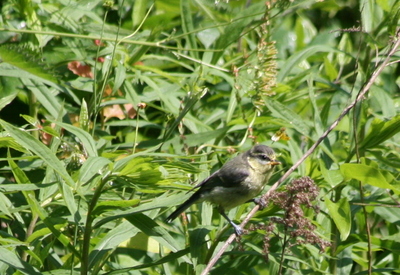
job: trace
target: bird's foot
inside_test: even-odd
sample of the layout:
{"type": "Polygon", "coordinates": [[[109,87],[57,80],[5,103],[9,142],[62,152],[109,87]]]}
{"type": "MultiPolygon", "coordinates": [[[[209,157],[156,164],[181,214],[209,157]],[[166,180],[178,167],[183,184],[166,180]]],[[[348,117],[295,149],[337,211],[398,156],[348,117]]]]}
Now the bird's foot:
{"type": "Polygon", "coordinates": [[[231,224],[234,228],[234,230],[237,236],[243,235],[244,231],[241,227],[242,226],[236,225],[236,224],[232,222],[231,224]]]}
{"type": "Polygon", "coordinates": [[[241,226],[238,225],[233,222],[226,214],[223,210],[221,207],[219,211],[220,213],[232,226],[233,227],[236,234],[238,236],[242,235],[244,232],[244,231],[241,226]]]}
{"type": "Polygon", "coordinates": [[[259,198],[254,198],[253,201],[255,204],[259,205],[260,209],[259,207],[260,210],[264,209],[267,205],[267,204],[266,200],[261,197],[259,198]]]}

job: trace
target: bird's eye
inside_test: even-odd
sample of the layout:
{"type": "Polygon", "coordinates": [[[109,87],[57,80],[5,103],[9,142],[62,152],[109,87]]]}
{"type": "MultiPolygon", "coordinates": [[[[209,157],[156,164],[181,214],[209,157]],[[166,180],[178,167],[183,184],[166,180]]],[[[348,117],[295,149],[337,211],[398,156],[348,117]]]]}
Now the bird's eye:
{"type": "Polygon", "coordinates": [[[270,158],[266,155],[262,154],[258,156],[260,157],[259,158],[263,160],[270,160],[270,158]]]}

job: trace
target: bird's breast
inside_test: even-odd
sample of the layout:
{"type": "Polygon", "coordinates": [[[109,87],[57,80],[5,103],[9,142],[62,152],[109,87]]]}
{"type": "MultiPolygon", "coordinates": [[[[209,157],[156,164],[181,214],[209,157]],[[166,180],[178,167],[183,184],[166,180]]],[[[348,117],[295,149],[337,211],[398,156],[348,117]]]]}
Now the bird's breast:
{"type": "Polygon", "coordinates": [[[213,188],[207,193],[202,196],[202,199],[210,202],[221,207],[226,210],[228,210],[242,204],[247,202],[255,197],[260,193],[264,186],[265,179],[264,175],[260,177],[249,177],[246,179],[239,185],[227,187],[221,186],[217,186],[213,188]]]}

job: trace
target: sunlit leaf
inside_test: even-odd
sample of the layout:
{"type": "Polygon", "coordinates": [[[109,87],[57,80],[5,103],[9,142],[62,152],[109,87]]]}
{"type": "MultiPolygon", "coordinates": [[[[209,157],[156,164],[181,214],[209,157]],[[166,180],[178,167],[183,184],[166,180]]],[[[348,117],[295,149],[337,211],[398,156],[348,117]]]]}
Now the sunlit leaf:
{"type": "Polygon", "coordinates": [[[39,54],[32,51],[28,47],[15,44],[11,44],[7,45],[0,45],[0,58],[2,62],[7,63],[18,68],[19,69],[37,77],[45,79],[53,82],[57,82],[57,80],[52,72],[52,70],[49,65],[44,62],[40,59],[39,54]]]}
{"type": "Polygon", "coordinates": [[[41,272],[31,265],[24,261],[14,253],[4,247],[0,247],[0,261],[5,263],[10,266],[18,270],[24,274],[31,275],[38,275],[42,274],[41,272]]]}
{"type": "Polygon", "coordinates": [[[345,163],[340,166],[340,170],[343,175],[346,179],[355,179],[367,184],[377,187],[392,190],[396,192],[400,193],[400,191],[397,186],[395,186],[389,183],[384,175],[380,170],[380,169],[363,164],[359,164],[345,163]]]}
{"type": "Polygon", "coordinates": [[[342,241],[346,240],[350,233],[352,221],[351,214],[350,204],[346,198],[343,198],[336,202],[332,202],[326,195],[325,200],[325,205],[326,205],[333,220],[340,233],[340,238],[342,241]]]}

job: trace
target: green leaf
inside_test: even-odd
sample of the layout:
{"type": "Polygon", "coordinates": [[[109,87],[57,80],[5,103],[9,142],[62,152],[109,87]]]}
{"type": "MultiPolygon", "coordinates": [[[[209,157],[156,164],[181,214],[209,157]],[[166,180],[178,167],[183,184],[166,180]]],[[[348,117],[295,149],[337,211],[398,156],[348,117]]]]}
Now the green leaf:
{"type": "Polygon", "coordinates": [[[147,268],[155,266],[159,266],[162,264],[166,263],[177,262],[178,259],[184,256],[189,253],[189,248],[187,248],[176,252],[172,252],[158,260],[153,262],[134,266],[133,267],[125,268],[105,273],[104,275],[127,274],[128,274],[129,271],[147,268]]]}
{"type": "Polygon", "coordinates": [[[182,0],[180,1],[181,13],[181,22],[183,31],[186,37],[186,41],[187,47],[189,50],[190,55],[194,58],[198,59],[198,52],[196,51],[190,51],[192,50],[196,50],[197,48],[197,43],[195,33],[194,24],[192,16],[191,5],[192,5],[191,1],[182,0]]]}
{"type": "Polygon", "coordinates": [[[16,141],[14,138],[10,137],[0,137],[0,148],[11,148],[17,151],[24,153],[28,153],[28,152],[22,145],[17,142],[16,141]]]}
{"type": "MultiPolygon", "coordinates": [[[[203,96],[207,94],[209,90],[208,88],[204,88],[204,89],[193,92],[189,94],[188,95],[185,100],[185,105],[183,109],[179,114],[178,116],[172,123],[168,128],[168,129],[165,133],[163,140],[164,142],[169,139],[176,129],[181,121],[182,121],[187,114],[193,107],[203,96]]],[[[170,109],[177,109],[172,106],[171,105],[170,109]]],[[[165,98],[164,102],[169,102],[165,98]]]]}
{"type": "Polygon", "coordinates": [[[308,137],[310,136],[311,129],[298,114],[291,109],[281,103],[270,98],[266,98],[265,100],[265,104],[275,117],[280,118],[288,122],[291,126],[302,134],[308,137]]]}
{"type": "Polygon", "coordinates": [[[278,74],[277,78],[277,82],[284,82],[285,77],[287,77],[292,70],[294,68],[299,65],[302,61],[315,54],[318,52],[332,52],[337,50],[331,48],[331,47],[324,45],[316,45],[314,46],[310,46],[305,48],[305,49],[294,54],[289,58],[287,60],[281,68],[278,74]]]}
{"type": "Polygon", "coordinates": [[[140,230],[127,221],[123,221],[122,223],[113,228],[108,232],[106,234],[102,234],[101,238],[96,244],[96,245],[91,252],[89,256],[89,269],[97,265],[95,264],[104,259],[105,255],[112,253],[112,251],[118,247],[124,242],[134,237],[140,230]]]}
{"type": "Polygon", "coordinates": [[[74,189],[75,191],[75,182],[67,172],[65,167],[61,161],[57,158],[51,150],[38,140],[28,133],[0,119],[0,123],[3,127],[16,141],[29,150],[37,155],[63,179],[66,184],[60,183],[63,195],[65,199],[66,204],[71,214],[75,214],[77,211],[77,207],[75,203],[73,195],[71,190],[74,189]]]}
{"type": "MultiPolygon", "coordinates": [[[[145,170],[137,171],[128,175],[127,175],[133,184],[137,184],[146,185],[155,184],[162,180],[162,176],[161,172],[157,169],[152,169],[154,170],[145,170]]],[[[152,188],[148,191],[151,191],[158,192],[152,188]]]]}
{"type": "Polygon", "coordinates": [[[97,174],[101,174],[101,169],[105,166],[112,162],[108,159],[103,157],[89,157],[83,164],[81,168],[80,169],[79,178],[79,182],[84,184],[97,174]]]}
{"type": "Polygon", "coordinates": [[[340,170],[343,176],[347,179],[354,179],[363,182],[364,184],[368,184],[380,188],[389,189],[394,191],[400,194],[400,190],[395,186],[399,186],[397,184],[395,185],[390,184],[387,180],[387,177],[382,173],[380,169],[363,164],[359,164],[345,163],[340,166],[340,170]]]}
{"type": "MultiPolygon", "coordinates": [[[[396,117],[397,114],[396,103],[393,99],[391,94],[386,91],[383,88],[374,86],[371,89],[370,94],[372,94],[371,101],[376,100],[384,117],[389,118],[396,117]]],[[[372,106],[373,102],[371,102],[372,106]]]]}
{"type": "Polygon", "coordinates": [[[338,48],[341,52],[338,53],[337,56],[338,65],[343,66],[349,63],[352,59],[351,55],[347,53],[353,52],[352,51],[352,45],[351,40],[348,33],[343,33],[339,43],[338,46],[338,48]]]}
{"type": "Polygon", "coordinates": [[[4,184],[0,185],[0,193],[12,192],[29,191],[39,190],[39,189],[48,187],[56,184],[57,183],[45,184],[28,184],[24,183],[26,184],[4,184]]]}
{"type": "Polygon", "coordinates": [[[339,184],[343,181],[343,177],[340,171],[341,170],[330,170],[326,169],[325,165],[323,161],[324,160],[319,160],[319,166],[324,179],[331,187],[333,187],[339,184]]]}
{"type": "Polygon", "coordinates": [[[328,77],[330,81],[334,81],[337,77],[338,73],[335,67],[334,66],[327,57],[324,57],[324,64],[325,72],[328,77]]]}
{"type": "Polygon", "coordinates": [[[150,163],[153,161],[153,158],[145,157],[135,157],[128,162],[119,173],[120,176],[129,175],[138,171],[144,170],[153,169],[154,165],[154,163],[150,163]]]}
{"type": "Polygon", "coordinates": [[[132,199],[132,200],[104,201],[97,203],[95,208],[93,211],[93,215],[98,215],[104,212],[116,209],[118,209],[137,206],[140,202],[142,200],[138,199],[132,199]]]}
{"type": "MultiPolygon", "coordinates": [[[[189,230],[189,235],[190,251],[191,259],[193,263],[195,266],[200,263],[203,258],[206,251],[207,251],[205,246],[207,237],[207,235],[210,231],[209,229],[202,227],[204,228],[197,228],[189,230]]],[[[210,214],[211,216],[212,214],[212,210],[210,214]]]]}
{"type": "Polygon", "coordinates": [[[397,207],[395,208],[385,207],[381,207],[375,206],[373,209],[374,213],[375,213],[381,217],[382,217],[382,219],[390,223],[395,224],[400,220],[400,212],[399,212],[397,207]]]}
{"type": "Polygon", "coordinates": [[[346,240],[350,233],[351,229],[351,220],[352,222],[350,205],[347,199],[348,198],[343,198],[336,202],[332,202],[326,195],[325,199],[325,203],[334,222],[340,233],[340,238],[342,241],[346,240]]]}
{"type": "Polygon", "coordinates": [[[59,132],[55,130],[55,129],[50,126],[44,126],[41,130],[46,133],[54,137],[60,137],[60,136],[59,132]]]}
{"type": "Polygon", "coordinates": [[[132,13],[132,22],[134,27],[137,27],[142,21],[145,18],[147,6],[147,1],[145,0],[139,0],[134,2],[132,13]]]}
{"type": "MultiPolygon", "coordinates": [[[[16,182],[20,184],[25,184],[30,183],[30,181],[23,170],[19,168],[16,164],[11,158],[11,157],[9,150],[7,154],[8,162],[16,182]]],[[[31,202],[31,197],[35,197],[35,192],[33,191],[22,191],[22,192],[24,196],[31,208],[32,210],[34,207],[32,200],[31,202]]],[[[37,213],[32,213],[34,214],[39,216],[39,214],[37,213]]]]}
{"type": "Polygon", "coordinates": [[[0,119],[0,123],[2,126],[16,141],[27,149],[31,151],[41,158],[46,164],[54,169],[65,181],[70,187],[74,187],[75,183],[66,170],[64,166],[60,160],[55,156],[51,150],[38,140],[28,133],[0,119]]]}
{"type": "Polygon", "coordinates": [[[374,24],[376,21],[378,16],[379,15],[374,12],[375,11],[374,7],[375,1],[367,0],[360,0],[359,6],[361,17],[362,22],[364,22],[363,25],[363,30],[367,33],[371,33],[374,29],[374,24]]]}
{"type": "Polygon", "coordinates": [[[119,90],[126,78],[126,69],[124,65],[120,63],[117,63],[117,65],[115,69],[115,78],[112,93],[115,94],[119,90]]]}
{"type": "Polygon", "coordinates": [[[18,78],[21,80],[31,79],[34,80],[39,83],[43,82],[45,84],[53,88],[66,94],[70,97],[78,104],[80,103],[79,100],[75,94],[64,85],[60,85],[50,81],[37,77],[6,63],[0,63],[0,76],[4,76],[10,78],[18,78]]]}
{"type": "MultiPolygon", "coordinates": [[[[34,241],[43,237],[44,236],[50,235],[51,232],[52,234],[52,230],[50,228],[46,227],[42,227],[41,229],[35,229],[35,230],[31,235],[30,234],[26,240],[28,243],[32,243],[34,241]]],[[[64,228],[68,226],[68,223],[66,219],[56,218],[48,218],[48,221],[53,225],[55,230],[61,231],[64,228]]]]}
{"type": "Polygon", "coordinates": [[[152,158],[136,157],[129,161],[126,165],[118,174],[120,176],[126,176],[130,179],[133,184],[153,184],[159,182],[162,178],[162,174],[159,168],[159,164],[155,163],[152,158]]]}
{"type": "Polygon", "coordinates": [[[3,193],[3,191],[0,187],[0,211],[2,214],[2,215],[4,214],[11,218],[12,216],[13,218],[12,212],[11,214],[10,208],[12,207],[12,203],[3,193]]]}
{"type": "Polygon", "coordinates": [[[18,270],[24,274],[31,275],[41,275],[41,273],[35,268],[26,262],[21,260],[17,255],[6,248],[2,247],[0,247],[0,261],[5,263],[10,266],[18,270]]]}
{"type": "Polygon", "coordinates": [[[237,14],[237,17],[233,19],[231,24],[228,24],[221,35],[216,42],[215,49],[220,50],[220,51],[215,53],[212,60],[211,64],[216,64],[219,59],[223,54],[223,50],[233,43],[237,42],[241,35],[244,29],[251,23],[261,17],[265,10],[264,3],[260,2],[261,3],[256,3],[248,7],[241,12],[237,14]]]}
{"type": "Polygon", "coordinates": [[[376,1],[387,8],[386,12],[387,11],[390,11],[389,17],[388,30],[389,34],[393,36],[395,36],[399,20],[400,20],[400,2],[396,1],[392,7],[391,8],[388,4],[388,1],[380,0],[376,1]]]}
{"type": "Polygon", "coordinates": [[[42,272],[41,275],[79,275],[82,273],[79,271],[72,270],[68,269],[57,269],[49,271],[46,272],[42,272]]]}
{"type": "MultiPolygon", "coordinates": [[[[1,81],[0,84],[0,91],[1,95],[0,100],[0,110],[1,110],[6,106],[12,102],[18,94],[20,92],[15,88],[13,88],[11,92],[11,93],[8,94],[2,90],[6,88],[3,88],[1,81]]],[[[10,83],[12,81],[11,79],[10,83]]],[[[7,85],[7,83],[4,84],[7,85]]]]}
{"type": "Polygon", "coordinates": [[[370,129],[368,133],[360,145],[360,149],[366,149],[375,147],[379,145],[385,141],[391,138],[396,134],[400,132],[400,115],[397,115],[389,120],[385,121],[375,118],[371,124],[370,129]]]}
{"type": "Polygon", "coordinates": [[[91,135],[82,129],[69,124],[57,121],[52,121],[55,123],[59,126],[72,133],[79,139],[86,151],[88,155],[88,156],[92,156],[94,157],[98,156],[95,142],[91,135]]]}
{"type": "MultiPolygon", "coordinates": [[[[227,135],[226,134],[228,130],[229,132],[230,127],[225,127],[212,131],[212,130],[196,134],[191,134],[185,135],[185,143],[189,146],[196,146],[199,144],[199,140],[201,140],[203,144],[206,143],[212,143],[211,141],[219,137],[227,135]]],[[[179,138],[180,140],[180,137],[176,137],[179,138]]]]}
{"type": "Polygon", "coordinates": [[[52,73],[48,73],[52,71],[48,65],[40,60],[38,53],[34,53],[27,47],[22,46],[18,45],[0,45],[0,58],[2,62],[7,63],[16,67],[23,71],[27,72],[37,77],[45,79],[55,83],[57,82],[57,80],[52,73]]]}
{"type": "Polygon", "coordinates": [[[196,174],[202,172],[202,170],[188,162],[180,161],[169,161],[161,165],[165,168],[178,169],[181,171],[187,173],[196,174]]]}
{"type": "Polygon", "coordinates": [[[39,125],[39,121],[35,118],[32,117],[28,115],[21,114],[20,116],[25,119],[28,123],[35,127],[37,127],[39,125]]]}
{"type": "Polygon", "coordinates": [[[45,84],[39,81],[33,79],[25,78],[20,79],[28,89],[35,95],[37,99],[41,104],[50,114],[53,118],[57,118],[59,114],[65,115],[66,111],[59,102],[56,96],[59,92],[54,89],[48,88],[45,84]]]}
{"type": "Polygon", "coordinates": [[[204,46],[205,48],[209,48],[216,40],[220,35],[219,31],[215,28],[208,28],[206,29],[201,31],[197,33],[197,37],[204,46]]]}
{"type": "Polygon", "coordinates": [[[117,219],[124,218],[131,215],[147,211],[154,209],[169,207],[175,206],[180,203],[186,200],[191,194],[180,194],[165,196],[160,196],[148,203],[143,203],[131,209],[127,210],[122,210],[118,209],[114,211],[107,213],[109,216],[105,217],[101,217],[96,220],[94,227],[98,227],[102,226],[107,223],[117,219]]]}
{"type": "MultiPolygon", "coordinates": [[[[177,246],[177,243],[173,237],[169,234],[167,230],[162,227],[151,218],[141,213],[130,215],[125,218],[136,227],[140,229],[143,233],[152,238],[170,250],[177,253],[181,248],[177,246]]],[[[188,257],[185,257],[185,260],[189,263],[191,262],[188,257]]]]}
{"type": "Polygon", "coordinates": [[[38,215],[41,220],[53,234],[53,236],[57,238],[60,242],[62,244],[69,249],[75,253],[75,255],[79,255],[75,248],[72,244],[72,240],[61,231],[55,227],[53,218],[50,218],[47,212],[46,211],[39,203],[36,199],[34,195],[28,194],[27,198],[28,198],[31,208],[32,213],[34,213],[38,215]]]}

